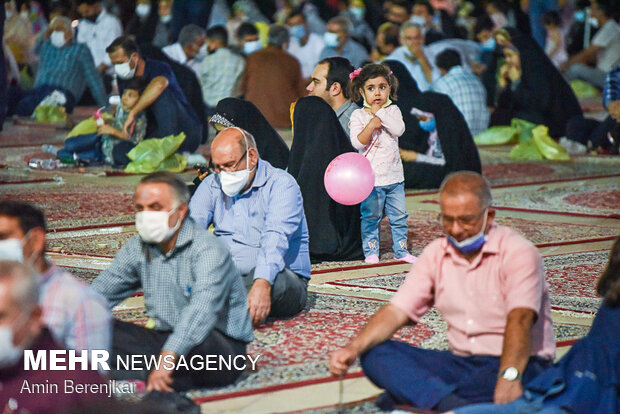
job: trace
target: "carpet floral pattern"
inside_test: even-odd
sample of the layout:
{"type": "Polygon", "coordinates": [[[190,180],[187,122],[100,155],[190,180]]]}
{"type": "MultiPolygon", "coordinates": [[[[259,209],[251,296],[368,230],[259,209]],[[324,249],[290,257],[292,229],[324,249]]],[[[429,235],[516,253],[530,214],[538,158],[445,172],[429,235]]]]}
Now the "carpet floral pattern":
{"type": "Polygon", "coordinates": [[[578,181],[526,187],[518,187],[512,188],[508,191],[504,191],[494,196],[494,206],[524,209],[541,212],[573,213],[598,216],[620,217],[618,207],[620,203],[620,178],[615,177],[603,179],[578,181]],[[598,204],[598,200],[603,200],[605,205],[598,204]]]}
{"type": "Polygon", "coordinates": [[[0,194],[0,200],[11,199],[32,203],[42,208],[47,218],[50,229],[67,228],[94,225],[106,225],[112,223],[124,223],[133,222],[135,213],[133,203],[133,186],[115,185],[107,185],[102,188],[98,188],[85,185],[66,185],[54,184],[45,186],[38,186],[35,190],[29,187],[8,189],[0,194]]]}
{"type": "Polygon", "coordinates": [[[90,234],[91,235],[78,236],[56,237],[48,240],[48,250],[52,252],[61,253],[67,253],[87,255],[113,257],[120,248],[132,237],[136,235],[136,231],[119,231],[121,232],[90,234]]]}

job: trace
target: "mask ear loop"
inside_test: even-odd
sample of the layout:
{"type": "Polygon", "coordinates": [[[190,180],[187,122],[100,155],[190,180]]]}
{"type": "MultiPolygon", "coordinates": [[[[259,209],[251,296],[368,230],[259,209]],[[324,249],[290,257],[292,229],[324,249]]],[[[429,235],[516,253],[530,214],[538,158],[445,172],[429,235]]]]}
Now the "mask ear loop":
{"type": "Polygon", "coordinates": [[[237,130],[241,133],[244,138],[245,143],[246,147],[246,169],[249,170],[249,142],[245,131],[242,129],[238,127],[235,126],[231,128],[233,128],[237,130]]]}

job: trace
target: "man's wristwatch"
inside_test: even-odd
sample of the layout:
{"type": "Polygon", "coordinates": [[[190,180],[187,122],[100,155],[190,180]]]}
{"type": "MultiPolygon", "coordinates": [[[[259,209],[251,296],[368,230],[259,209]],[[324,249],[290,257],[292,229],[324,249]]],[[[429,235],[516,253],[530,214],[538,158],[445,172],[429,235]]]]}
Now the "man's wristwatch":
{"type": "Polygon", "coordinates": [[[519,380],[521,379],[521,375],[517,368],[513,367],[509,367],[501,371],[499,377],[504,379],[508,381],[514,381],[519,380]]]}

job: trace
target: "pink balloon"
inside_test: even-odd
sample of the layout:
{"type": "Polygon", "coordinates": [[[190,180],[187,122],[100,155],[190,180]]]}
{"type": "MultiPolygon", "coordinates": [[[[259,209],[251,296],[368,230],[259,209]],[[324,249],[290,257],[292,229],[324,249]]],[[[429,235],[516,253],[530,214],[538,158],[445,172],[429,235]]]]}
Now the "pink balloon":
{"type": "Polygon", "coordinates": [[[374,188],[375,182],[375,176],[371,165],[367,158],[361,154],[352,152],[348,152],[338,156],[331,161],[326,170],[324,176],[324,183],[326,191],[333,200],[344,205],[352,205],[357,204],[365,200],[374,188]]]}

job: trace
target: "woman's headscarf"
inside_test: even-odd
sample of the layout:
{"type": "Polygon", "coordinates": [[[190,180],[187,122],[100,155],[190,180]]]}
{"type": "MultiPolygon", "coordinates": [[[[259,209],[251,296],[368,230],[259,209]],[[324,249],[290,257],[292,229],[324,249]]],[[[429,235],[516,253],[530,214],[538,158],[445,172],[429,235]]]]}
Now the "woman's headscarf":
{"type": "Polygon", "coordinates": [[[481,165],[478,152],[468,127],[461,113],[448,96],[434,92],[421,92],[416,83],[402,63],[390,59],[383,62],[389,66],[399,82],[398,100],[394,102],[401,109],[407,130],[399,139],[399,147],[424,153],[428,150],[428,132],[421,130],[417,117],[411,113],[412,107],[433,114],[436,121],[438,137],[446,162],[445,166],[438,166],[415,162],[403,162],[405,173],[405,184],[407,188],[437,188],[447,173],[463,170],[481,172],[481,165]]]}
{"type": "Polygon", "coordinates": [[[239,127],[249,132],[254,136],[259,154],[262,159],[267,161],[275,167],[285,169],[287,165],[289,156],[289,150],[287,145],[278,133],[270,124],[254,104],[248,101],[236,98],[225,98],[218,102],[215,113],[210,119],[210,123],[218,123],[227,127],[239,127]]]}
{"type": "Polygon", "coordinates": [[[333,109],[321,98],[311,96],[302,98],[296,104],[294,114],[294,138],[289,157],[288,172],[298,181],[304,200],[304,208],[308,225],[310,257],[314,261],[330,261],[355,260],[363,258],[361,239],[360,216],[359,205],[345,206],[335,202],[326,192],[324,184],[324,173],[330,162],[339,155],[348,152],[356,152],[339,122],[333,109]]]}

